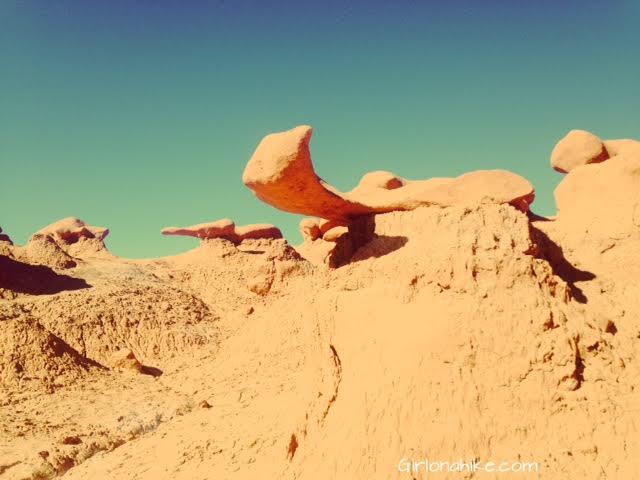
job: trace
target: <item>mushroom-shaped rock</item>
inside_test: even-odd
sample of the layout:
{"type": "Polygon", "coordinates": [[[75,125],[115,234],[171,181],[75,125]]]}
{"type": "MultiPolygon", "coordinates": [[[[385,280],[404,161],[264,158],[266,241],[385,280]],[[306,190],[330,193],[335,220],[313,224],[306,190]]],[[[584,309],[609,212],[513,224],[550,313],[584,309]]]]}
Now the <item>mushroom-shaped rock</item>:
{"type": "Polygon", "coordinates": [[[187,227],[169,227],[162,229],[161,233],[165,235],[178,236],[189,236],[198,238],[202,240],[219,239],[225,239],[235,243],[251,239],[279,239],[283,238],[281,231],[273,225],[269,224],[251,224],[243,226],[236,226],[234,222],[230,219],[222,219],[213,222],[194,225],[187,227]]]}
{"type": "Polygon", "coordinates": [[[82,239],[96,239],[101,241],[108,235],[109,231],[107,228],[92,226],[87,224],[83,221],[75,217],[68,217],[51,224],[43,228],[35,233],[32,238],[39,236],[49,236],[57,241],[61,241],[66,244],[73,244],[82,239]]]}
{"type": "Polygon", "coordinates": [[[557,143],[551,154],[551,164],[554,169],[562,173],[567,173],[577,167],[588,164],[601,162],[609,159],[609,154],[605,145],[601,139],[595,135],[587,131],[581,130],[571,130],[568,134],[557,143]]]}
{"type": "Polygon", "coordinates": [[[315,216],[330,220],[336,220],[348,223],[351,219],[369,214],[413,209],[427,205],[449,206],[454,205],[469,205],[481,203],[508,203],[526,211],[534,196],[534,190],[529,182],[515,174],[500,170],[473,172],[454,179],[448,178],[434,178],[417,181],[406,180],[389,172],[379,171],[365,175],[358,186],[348,193],[343,193],[322,181],[316,174],[311,161],[309,146],[312,131],[311,127],[301,126],[285,132],[267,135],[261,142],[245,168],[242,180],[261,200],[281,210],[315,216]]]}
{"type": "Polygon", "coordinates": [[[201,239],[226,238],[230,238],[235,237],[235,223],[230,219],[225,218],[213,222],[197,224],[189,227],[167,227],[161,230],[162,235],[177,236],[189,236],[201,239]]]}

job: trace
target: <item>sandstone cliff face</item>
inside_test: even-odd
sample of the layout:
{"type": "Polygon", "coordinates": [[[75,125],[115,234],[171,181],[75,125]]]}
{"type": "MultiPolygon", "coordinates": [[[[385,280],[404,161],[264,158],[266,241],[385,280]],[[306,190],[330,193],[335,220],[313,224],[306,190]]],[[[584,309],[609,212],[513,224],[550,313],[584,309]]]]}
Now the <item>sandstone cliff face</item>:
{"type": "MultiPolygon", "coordinates": [[[[516,201],[480,201],[426,205],[333,218],[317,210],[305,212],[325,216],[301,222],[306,242],[295,248],[273,235],[243,238],[204,234],[200,247],[178,256],[138,261],[80,254],[55,235],[51,238],[77,265],[34,264],[21,246],[3,245],[0,284],[5,300],[0,301],[0,472],[12,480],[33,477],[173,479],[214,478],[348,479],[429,478],[423,471],[410,474],[397,471],[400,459],[511,461],[539,462],[539,472],[522,478],[633,478],[640,473],[640,437],[637,426],[640,322],[640,224],[637,220],[640,161],[633,143],[603,141],[609,158],[576,164],[569,148],[561,151],[571,166],[556,191],[558,214],[553,220],[535,216],[516,201]]],[[[392,191],[407,187],[407,181],[385,171],[365,177],[360,188],[392,191]]],[[[350,206],[349,195],[334,193],[332,200],[350,206]]],[[[188,234],[214,230],[190,226],[188,234]]],[[[455,478],[476,478],[467,472],[455,478]]]]}

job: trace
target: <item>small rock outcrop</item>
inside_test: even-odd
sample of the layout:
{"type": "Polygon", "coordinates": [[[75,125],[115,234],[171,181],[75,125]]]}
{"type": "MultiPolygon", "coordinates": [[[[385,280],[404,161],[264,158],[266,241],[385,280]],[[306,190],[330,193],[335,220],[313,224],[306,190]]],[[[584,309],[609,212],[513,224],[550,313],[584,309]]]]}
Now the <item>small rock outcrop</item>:
{"type": "Polygon", "coordinates": [[[48,236],[56,240],[66,244],[73,244],[83,240],[97,240],[101,241],[105,239],[109,232],[107,228],[88,225],[83,221],[75,217],[68,217],[47,226],[35,233],[32,238],[39,236],[48,236]]]}
{"type": "Polygon", "coordinates": [[[140,373],[143,371],[143,366],[139,360],[138,360],[133,351],[129,349],[125,349],[117,352],[113,355],[111,363],[111,368],[119,370],[130,371],[140,373]]]}
{"type": "Polygon", "coordinates": [[[620,238],[634,231],[640,231],[640,157],[618,155],[606,161],[574,170],[567,175],[555,190],[555,197],[558,211],[557,222],[570,222],[573,230],[579,235],[600,236],[605,235],[611,238],[620,238]]]}
{"type": "Polygon", "coordinates": [[[5,233],[3,233],[3,231],[1,227],[0,228],[0,242],[9,243],[7,244],[13,245],[13,243],[9,236],[5,233]]]}
{"type": "Polygon", "coordinates": [[[611,157],[622,155],[629,157],[640,157],[640,141],[632,139],[615,139],[611,140],[605,140],[604,142],[605,146],[611,157]]]}
{"type": "Polygon", "coordinates": [[[609,153],[604,143],[599,137],[587,131],[581,130],[571,130],[568,134],[559,141],[554,148],[551,154],[550,162],[552,167],[557,171],[563,173],[567,173],[580,166],[604,161],[609,158],[609,153]]]}
{"type": "Polygon", "coordinates": [[[554,192],[558,212],[557,223],[565,226],[564,230],[580,237],[619,239],[640,230],[640,142],[632,139],[602,140],[590,132],[572,129],[554,148],[551,159],[552,166],[559,171],[567,173],[554,192]]]}
{"type": "Polygon", "coordinates": [[[198,224],[187,227],[167,227],[161,230],[161,234],[169,236],[189,236],[201,239],[225,238],[235,236],[235,223],[230,219],[225,218],[212,222],[198,224]]]}
{"type": "Polygon", "coordinates": [[[366,244],[374,238],[375,222],[375,215],[365,215],[351,219],[348,223],[334,220],[311,218],[305,218],[300,223],[300,230],[304,242],[296,247],[296,251],[304,258],[314,264],[327,266],[333,268],[341,266],[348,262],[355,251],[366,244]]]}
{"type": "Polygon", "coordinates": [[[108,228],[92,226],[75,217],[68,217],[45,227],[33,234],[23,249],[29,262],[49,266],[53,268],[63,269],[75,267],[80,259],[95,257],[106,257],[110,255],[103,241],[109,233],[108,228]]]}
{"type": "Polygon", "coordinates": [[[267,135],[260,143],[247,165],[243,174],[243,181],[262,201],[284,211],[334,220],[346,220],[363,215],[413,209],[427,205],[450,206],[473,206],[479,204],[511,204],[526,212],[534,198],[534,189],[527,180],[515,174],[500,170],[476,171],[454,178],[437,178],[415,181],[405,180],[389,172],[377,171],[365,175],[358,186],[347,194],[341,192],[318,177],[312,164],[309,145],[313,129],[308,126],[300,126],[288,131],[267,135]]]}
{"type": "Polygon", "coordinates": [[[169,236],[191,236],[202,240],[221,239],[225,239],[235,243],[239,243],[245,240],[272,239],[279,239],[283,238],[281,231],[276,226],[269,224],[251,224],[243,226],[236,226],[234,222],[230,219],[221,219],[213,222],[200,224],[187,227],[167,227],[161,230],[161,234],[169,236]]]}

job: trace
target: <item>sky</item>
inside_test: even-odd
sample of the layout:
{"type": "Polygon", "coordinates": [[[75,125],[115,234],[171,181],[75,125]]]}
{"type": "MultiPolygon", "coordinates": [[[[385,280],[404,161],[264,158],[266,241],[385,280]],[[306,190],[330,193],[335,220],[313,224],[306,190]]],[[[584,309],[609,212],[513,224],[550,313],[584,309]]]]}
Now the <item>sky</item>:
{"type": "Polygon", "coordinates": [[[345,191],[355,186],[364,172],[387,169],[409,179],[459,175],[470,170],[502,168],[518,173],[534,183],[537,198],[531,209],[541,214],[554,214],[553,191],[562,177],[549,167],[549,154],[555,143],[572,128],[586,129],[603,138],[640,138],[640,0],[438,1],[250,1],[0,0],[0,226],[20,245],[41,227],[70,215],[111,230],[106,243],[115,254],[136,259],[180,253],[198,244],[196,239],[161,236],[160,229],[171,225],[184,226],[229,217],[239,224],[267,222],[279,226],[291,243],[299,243],[298,216],[282,212],[260,202],[241,182],[242,171],[263,135],[305,124],[315,127],[311,150],[316,170],[323,179],[345,191]]]}

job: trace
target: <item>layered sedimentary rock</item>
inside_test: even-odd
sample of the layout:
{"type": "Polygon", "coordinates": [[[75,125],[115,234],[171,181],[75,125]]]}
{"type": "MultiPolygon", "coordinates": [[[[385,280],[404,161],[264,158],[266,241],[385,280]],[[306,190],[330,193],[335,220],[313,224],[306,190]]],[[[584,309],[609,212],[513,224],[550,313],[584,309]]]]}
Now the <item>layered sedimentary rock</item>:
{"type": "Polygon", "coordinates": [[[107,228],[88,225],[83,221],[75,217],[67,217],[43,228],[36,232],[32,237],[39,237],[48,236],[67,244],[72,244],[82,240],[92,239],[103,240],[108,235],[109,231],[107,228]]]}

